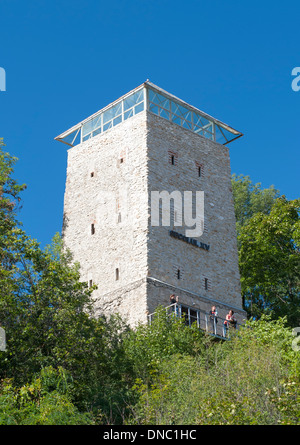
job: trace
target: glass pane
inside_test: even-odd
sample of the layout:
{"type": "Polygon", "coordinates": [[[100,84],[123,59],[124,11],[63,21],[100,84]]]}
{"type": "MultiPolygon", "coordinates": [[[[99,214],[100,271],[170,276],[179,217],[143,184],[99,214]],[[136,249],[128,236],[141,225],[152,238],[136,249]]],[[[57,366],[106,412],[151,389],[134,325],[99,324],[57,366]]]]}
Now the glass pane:
{"type": "Polygon", "coordinates": [[[206,132],[205,130],[204,135],[207,139],[213,140],[213,136],[212,133],[211,133],[207,131],[206,132]]]}
{"type": "Polygon", "coordinates": [[[93,130],[93,121],[91,120],[89,121],[83,125],[82,129],[83,137],[88,134],[93,130]]]}
{"type": "Polygon", "coordinates": [[[191,121],[191,111],[184,107],[174,102],[172,102],[171,106],[172,112],[179,116],[181,116],[185,118],[186,120],[191,121]]]}
{"type": "Polygon", "coordinates": [[[73,140],[72,143],[72,145],[76,145],[80,143],[81,141],[81,130],[80,128],[77,134],[73,140]]]}
{"type": "Polygon", "coordinates": [[[103,123],[105,123],[122,113],[122,103],[119,103],[109,109],[103,113],[103,123]]]}
{"type": "Polygon", "coordinates": [[[110,128],[112,128],[112,121],[111,121],[107,123],[103,126],[103,131],[105,131],[109,129],[110,128]]]}
{"type": "Polygon", "coordinates": [[[135,109],[135,114],[137,114],[142,111],[144,110],[144,102],[141,102],[141,103],[135,106],[134,111],[135,109]]]}
{"type": "Polygon", "coordinates": [[[211,123],[209,120],[202,116],[201,117],[202,126],[210,125],[211,123]]]}
{"type": "Polygon", "coordinates": [[[223,134],[221,129],[220,129],[218,125],[215,125],[216,138],[216,142],[220,143],[221,144],[227,143],[226,142],[226,140],[223,134]]]}
{"type": "Polygon", "coordinates": [[[178,117],[174,115],[172,115],[172,119],[171,117],[172,122],[177,123],[175,124],[181,125],[181,119],[178,117]]]}
{"type": "Polygon", "coordinates": [[[96,136],[96,135],[101,133],[101,127],[100,127],[94,131],[92,135],[95,136],[96,136]]]}
{"type": "Polygon", "coordinates": [[[211,122],[210,122],[202,128],[206,129],[205,130],[210,132],[213,133],[213,126],[211,122]]]}
{"type": "Polygon", "coordinates": [[[164,119],[169,119],[169,114],[170,116],[169,112],[161,108],[160,107],[160,111],[159,112],[161,117],[166,118],[164,119]]]}
{"type": "MultiPolygon", "coordinates": [[[[223,140],[222,142],[218,141],[221,143],[225,144],[225,143],[230,141],[239,135],[236,135],[227,130],[222,127],[218,129],[220,130],[220,131],[223,135],[223,140]]],[[[217,124],[216,127],[217,129],[217,124]]]]}
{"type": "Polygon", "coordinates": [[[91,136],[91,132],[90,134],[84,137],[83,136],[83,141],[84,141],[88,140],[91,136]]]}
{"type": "Polygon", "coordinates": [[[196,133],[202,136],[204,136],[204,132],[202,128],[197,128],[195,131],[194,129],[195,133],[196,133]]]}
{"type": "Polygon", "coordinates": [[[171,102],[171,111],[176,114],[179,115],[180,113],[178,107],[178,106],[175,102],[171,102]]]}
{"type": "Polygon", "coordinates": [[[150,100],[152,100],[150,101],[156,104],[160,104],[160,100],[158,96],[159,96],[158,93],[154,93],[151,98],[150,100]]]}
{"type": "Polygon", "coordinates": [[[80,143],[80,130],[77,129],[71,133],[65,137],[64,136],[63,141],[67,143],[67,144],[74,145],[78,145],[76,144],[80,143]]]}
{"type": "Polygon", "coordinates": [[[167,109],[168,111],[170,107],[170,100],[163,96],[159,94],[157,94],[157,98],[159,102],[158,102],[160,106],[167,109]]]}
{"type": "Polygon", "coordinates": [[[116,117],[113,121],[113,125],[115,126],[122,122],[122,116],[120,116],[116,117]]]}
{"type": "Polygon", "coordinates": [[[162,104],[166,99],[165,96],[162,95],[158,93],[156,93],[156,98],[157,96],[158,103],[162,104]]]}
{"type": "Polygon", "coordinates": [[[182,123],[182,127],[189,129],[192,129],[192,124],[189,122],[185,120],[183,120],[182,123]]]}
{"type": "Polygon", "coordinates": [[[194,132],[199,134],[203,134],[203,130],[202,127],[194,126],[194,132]]]}
{"type": "Polygon", "coordinates": [[[189,111],[188,110],[185,114],[185,120],[189,121],[190,123],[191,121],[191,117],[192,113],[189,111]]]}
{"type": "Polygon", "coordinates": [[[155,105],[151,103],[149,105],[149,110],[158,115],[159,114],[158,110],[158,106],[155,105]]]}
{"type": "Polygon", "coordinates": [[[101,114],[97,116],[93,119],[93,129],[95,129],[101,126],[101,118],[102,114],[101,114]]]}
{"type": "Polygon", "coordinates": [[[133,110],[131,107],[131,109],[125,112],[124,115],[124,120],[125,120],[133,116],[133,110]]]}
{"type": "Polygon", "coordinates": [[[185,117],[185,116],[188,112],[188,110],[182,106],[180,105],[178,105],[177,108],[179,111],[179,113],[176,113],[180,115],[180,114],[185,117]]]}
{"type": "Polygon", "coordinates": [[[125,111],[142,101],[144,100],[144,91],[145,90],[141,89],[127,98],[123,100],[124,106],[124,111],[125,111]]]}
{"type": "Polygon", "coordinates": [[[154,100],[155,94],[153,90],[149,89],[148,90],[148,97],[150,102],[154,102],[154,100]]]}
{"type": "Polygon", "coordinates": [[[199,114],[193,113],[193,121],[194,125],[198,127],[202,127],[203,124],[202,123],[201,116],[199,114]]]}

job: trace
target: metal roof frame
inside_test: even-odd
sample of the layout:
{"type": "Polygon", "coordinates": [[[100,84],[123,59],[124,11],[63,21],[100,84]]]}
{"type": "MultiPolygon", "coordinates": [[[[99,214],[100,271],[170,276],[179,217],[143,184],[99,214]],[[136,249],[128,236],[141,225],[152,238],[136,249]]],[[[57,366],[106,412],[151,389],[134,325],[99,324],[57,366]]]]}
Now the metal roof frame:
{"type": "MultiPolygon", "coordinates": [[[[165,96],[171,100],[178,103],[193,112],[200,114],[201,116],[217,125],[220,129],[222,128],[227,131],[236,136],[229,141],[228,141],[222,145],[232,142],[242,136],[244,134],[225,123],[217,119],[197,108],[189,104],[181,99],[159,87],[148,80],[135,88],[90,116],[75,125],[54,138],[54,139],[70,146],[74,146],[73,145],[63,140],[63,139],[77,130],[74,138],[72,142],[74,142],[76,138],[81,127],[86,123],[113,106],[122,101],[139,90],[143,88],[150,88],[165,96]]],[[[227,139],[224,134],[223,135],[225,139],[227,139]]],[[[148,109],[147,105],[145,109],[148,109]]]]}

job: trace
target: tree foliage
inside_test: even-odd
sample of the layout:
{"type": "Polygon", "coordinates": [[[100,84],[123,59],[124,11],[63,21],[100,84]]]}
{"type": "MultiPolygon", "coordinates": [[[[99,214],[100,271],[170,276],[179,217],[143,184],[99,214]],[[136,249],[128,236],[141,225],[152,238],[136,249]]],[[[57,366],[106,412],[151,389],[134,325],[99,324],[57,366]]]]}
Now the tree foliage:
{"type": "MultiPolygon", "coordinates": [[[[5,329],[7,348],[0,356],[0,379],[11,379],[17,387],[28,384],[35,376],[45,368],[52,367],[56,369],[62,368],[68,372],[77,383],[74,387],[73,399],[81,409],[87,406],[93,409],[105,387],[101,381],[109,382],[112,368],[111,359],[118,350],[113,329],[117,325],[113,321],[108,324],[105,319],[94,317],[92,295],[93,288],[88,288],[87,283],[80,281],[80,266],[72,261],[72,256],[63,248],[62,239],[56,234],[51,245],[42,250],[38,242],[26,235],[16,217],[15,206],[10,203],[21,201],[18,193],[25,188],[11,179],[15,158],[3,152],[1,146],[0,159],[0,167],[3,193],[1,198],[0,229],[0,324],[5,329]]],[[[119,322],[118,327],[120,332],[123,327],[119,322]]]]}
{"type": "Polygon", "coordinates": [[[299,326],[300,322],[300,237],[300,199],[289,201],[272,187],[262,190],[260,184],[253,185],[249,177],[233,176],[232,180],[235,203],[235,209],[237,221],[239,256],[242,290],[245,308],[250,315],[258,317],[265,313],[271,313],[274,318],[287,315],[288,323],[292,326],[299,326]]]}
{"type": "Polygon", "coordinates": [[[11,379],[2,381],[0,399],[0,425],[62,425],[93,424],[94,421],[90,413],[81,413],[78,409],[72,402],[72,381],[65,371],[61,368],[46,367],[42,369],[39,375],[34,378],[31,383],[18,388],[12,385],[11,379]]]}
{"type": "Polygon", "coordinates": [[[300,200],[287,201],[284,197],[276,199],[269,214],[265,215],[261,213],[256,214],[242,229],[239,236],[240,244],[240,268],[242,277],[241,281],[244,294],[251,295],[252,313],[259,316],[263,313],[271,312],[275,318],[281,315],[287,315],[290,326],[299,326],[300,322],[300,231],[300,221],[299,217],[300,205],[300,200]]]}
{"type": "Polygon", "coordinates": [[[285,320],[272,321],[264,318],[258,321],[249,321],[231,341],[210,345],[205,356],[174,354],[162,360],[150,385],[143,381],[137,381],[136,388],[140,395],[137,403],[133,408],[130,423],[152,425],[188,424],[223,425],[254,424],[260,425],[283,424],[299,424],[300,404],[299,378],[300,364],[299,352],[292,350],[292,332],[285,325],[285,320]]]}
{"type": "Polygon", "coordinates": [[[240,230],[252,217],[258,213],[268,214],[277,198],[280,197],[280,192],[273,185],[268,188],[262,189],[261,183],[253,184],[249,176],[232,174],[232,189],[233,193],[237,232],[239,235],[240,230]]]}
{"type": "Polygon", "coordinates": [[[141,324],[135,329],[130,331],[124,340],[124,346],[135,371],[141,378],[155,372],[160,362],[176,353],[191,355],[198,354],[205,349],[202,341],[203,335],[194,324],[192,327],[186,326],[184,318],[178,318],[174,313],[170,314],[161,306],[157,308],[155,316],[150,325],[141,324]]]}
{"type": "Polygon", "coordinates": [[[276,191],[263,192],[243,178],[238,179],[238,199],[240,262],[244,294],[253,293],[260,317],[247,323],[230,341],[218,342],[200,332],[196,326],[187,327],[184,320],[159,308],[151,324],[130,329],[120,317],[96,318],[93,309],[92,290],[80,278],[80,266],[73,263],[70,253],[65,250],[60,235],[55,235],[51,245],[42,250],[37,241],[28,237],[17,219],[17,211],[21,204],[20,193],[25,187],[12,179],[15,159],[5,152],[1,140],[0,148],[0,323],[6,332],[7,349],[0,352],[0,425],[117,424],[299,424],[300,405],[299,394],[300,359],[298,350],[292,347],[295,338],[286,323],[292,320],[293,311],[298,303],[299,269],[299,202],[278,198],[276,191]],[[273,319],[260,315],[267,311],[271,312],[273,319]],[[278,318],[278,313],[287,313],[286,319],[278,318]]]}

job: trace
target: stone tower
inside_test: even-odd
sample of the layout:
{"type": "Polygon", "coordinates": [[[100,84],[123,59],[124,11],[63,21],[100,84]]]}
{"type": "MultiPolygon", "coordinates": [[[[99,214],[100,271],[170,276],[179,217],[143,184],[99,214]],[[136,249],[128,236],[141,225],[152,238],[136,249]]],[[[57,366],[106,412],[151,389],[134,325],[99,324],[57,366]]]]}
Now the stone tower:
{"type": "Polygon", "coordinates": [[[160,305],[168,306],[171,293],[178,295],[182,310],[204,324],[204,315],[213,305],[217,306],[219,315],[224,317],[229,309],[233,309],[238,319],[244,318],[241,297],[229,152],[226,144],[239,137],[241,133],[147,81],[130,92],[60,135],[56,139],[69,145],[64,208],[63,234],[65,243],[81,266],[81,277],[91,285],[97,283],[98,289],[93,292],[97,314],[118,313],[132,325],[142,322],[160,305]],[[197,206],[197,193],[202,206],[197,206]]]}

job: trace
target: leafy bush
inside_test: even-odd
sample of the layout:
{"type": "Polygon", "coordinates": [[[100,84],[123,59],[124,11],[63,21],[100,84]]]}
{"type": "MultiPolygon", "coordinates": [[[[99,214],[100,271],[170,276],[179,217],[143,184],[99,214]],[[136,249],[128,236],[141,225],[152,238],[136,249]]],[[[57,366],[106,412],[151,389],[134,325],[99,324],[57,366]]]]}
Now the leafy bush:
{"type": "Polygon", "coordinates": [[[56,369],[49,367],[42,370],[39,376],[34,379],[31,384],[25,385],[19,388],[14,388],[11,381],[3,381],[0,390],[0,425],[68,425],[93,424],[92,416],[88,413],[80,413],[78,409],[72,402],[70,392],[72,386],[71,381],[66,372],[62,368],[56,369]]]}
{"type": "Polygon", "coordinates": [[[300,404],[299,391],[300,363],[299,352],[292,349],[293,336],[290,329],[284,327],[285,320],[272,321],[268,320],[249,321],[232,340],[209,346],[206,359],[190,356],[174,354],[161,361],[150,384],[140,379],[136,382],[136,390],[139,394],[139,399],[133,410],[129,423],[152,424],[294,424],[299,424],[300,404]]]}

